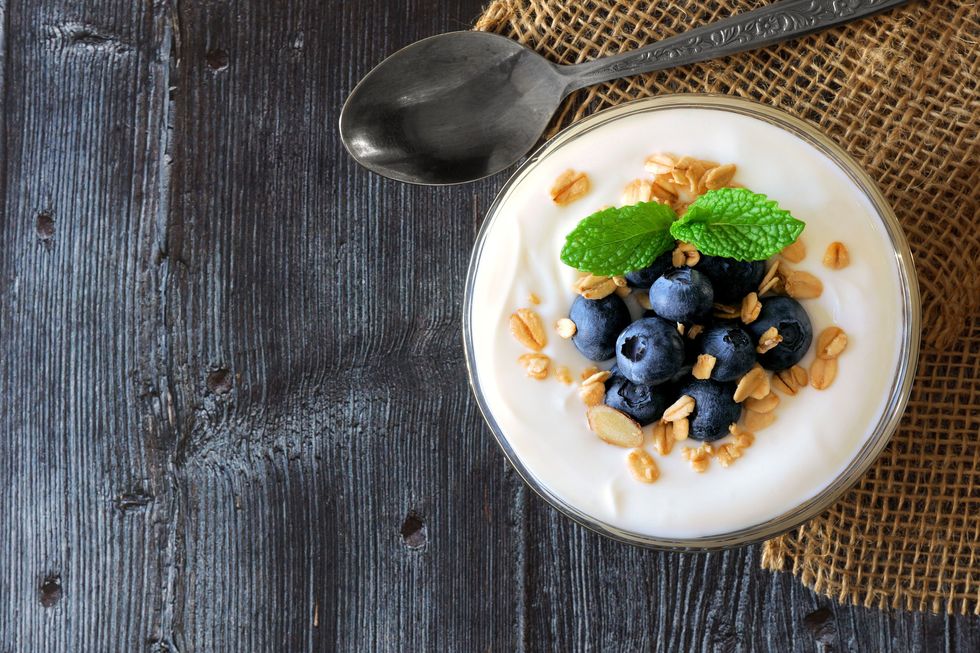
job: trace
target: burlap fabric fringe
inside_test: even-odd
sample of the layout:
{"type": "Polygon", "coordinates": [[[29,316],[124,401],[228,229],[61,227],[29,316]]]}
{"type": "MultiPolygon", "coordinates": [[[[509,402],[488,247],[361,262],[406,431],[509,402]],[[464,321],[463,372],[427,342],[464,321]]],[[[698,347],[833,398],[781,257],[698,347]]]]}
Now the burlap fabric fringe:
{"type": "MultiPolygon", "coordinates": [[[[915,255],[924,303],[923,351],[911,401],[899,433],[861,483],[823,515],[791,533],[765,544],[763,566],[775,570],[791,569],[805,584],[826,595],[868,606],[980,614],[980,323],[980,159],[980,91],[980,8],[975,0],[915,2],[904,8],[776,47],[674,70],[622,80],[578,92],[564,103],[552,131],[599,109],[639,97],[672,92],[717,92],[754,99],[783,109],[821,128],[863,165],[877,181],[901,219],[915,255]]],[[[766,3],[749,0],[590,0],[572,3],[554,0],[498,0],[488,6],[476,27],[516,39],[559,63],[576,63],[642,46],[693,26],[766,3]]]]}

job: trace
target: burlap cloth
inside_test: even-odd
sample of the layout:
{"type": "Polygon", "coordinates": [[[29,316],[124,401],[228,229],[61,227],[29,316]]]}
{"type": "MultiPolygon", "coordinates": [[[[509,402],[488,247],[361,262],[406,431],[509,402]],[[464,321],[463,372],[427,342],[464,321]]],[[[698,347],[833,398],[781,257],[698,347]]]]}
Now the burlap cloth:
{"type": "MultiPolygon", "coordinates": [[[[847,150],[875,178],[901,219],[915,256],[923,300],[923,349],[912,397],[898,434],[858,486],[827,512],[791,533],[765,543],[762,566],[775,570],[791,569],[805,584],[826,595],[868,606],[980,614],[980,324],[976,318],[980,307],[980,164],[978,160],[980,8],[975,0],[924,1],[779,46],[688,67],[613,82],[576,93],[563,104],[553,131],[601,108],[639,97],[676,92],[715,92],[754,99],[779,107],[817,126],[847,150]]],[[[766,3],[752,0],[588,0],[577,2],[550,0],[498,0],[487,7],[476,28],[512,37],[558,63],[576,63],[636,48],[694,26],[766,3]]]]}

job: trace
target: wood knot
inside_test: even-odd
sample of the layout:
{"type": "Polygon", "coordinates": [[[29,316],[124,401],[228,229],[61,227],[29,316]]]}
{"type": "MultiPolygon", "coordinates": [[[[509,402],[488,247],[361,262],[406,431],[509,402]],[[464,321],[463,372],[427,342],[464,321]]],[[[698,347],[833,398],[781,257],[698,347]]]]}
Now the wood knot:
{"type": "Polygon", "coordinates": [[[414,512],[409,512],[402,525],[400,531],[404,544],[410,549],[419,549],[426,545],[427,539],[427,535],[425,525],[420,515],[414,512]]]}
{"type": "Polygon", "coordinates": [[[48,243],[53,239],[55,232],[55,225],[52,213],[48,211],[41,211],[36,217],[36,222],[35,226],[38,239],[43,243],[48,243]]]}
{"type": "Polygon", "coordinates": [[[229,54],[223,49],[219,48],[215,48],[208,51],[205,56],[206,62],[209,68],[216,71],[220,71],[225,69],[228,67],[230,60],[229,54]]]}
{"type": "Polygon", "coordinates": [[[217,395],[227,394],[232,389],[232,375],[228,369],[223,367],[212,370],[207,376],[206,381],[208,389],[213,393],[217,395]]]}
{"type": "Polygon", "coordinates": [[[805,627],[814,637],[818,643],[826,645],[831,645],[835,643],[837,636],[833,613],[828,608],[820,608],[809,614],[804,617],[803,623],[805,627]]]}
{"type": "Polygon", "coordinates": [[[39,601],[43,607],[49,608],[55,605],[63,596],[63,591],[61,582],[61,578],[59,574],[49,574],[43,580],[39,589],[39,601]]]}

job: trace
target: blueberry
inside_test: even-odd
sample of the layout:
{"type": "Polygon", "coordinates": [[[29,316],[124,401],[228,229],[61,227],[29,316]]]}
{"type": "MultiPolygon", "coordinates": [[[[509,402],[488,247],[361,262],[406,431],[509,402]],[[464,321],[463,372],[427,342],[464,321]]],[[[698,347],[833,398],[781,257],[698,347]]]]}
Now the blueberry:
{"type": "Polygon", "coordinates": [[[650,291],[650,301],[652,310],[662,318],[678,322],[686,322],[695,321],[711,311],[714,295],[710,280],[704,275],[697,271],[687,267],[670,269],[654,282],[650,291]]]}
{"type": "Polygon", "coordinates": [[[634,288],[647,289],[651,287],[655,280],[667,271],[672,266],[672,249],[658,256],[648,267],[642,269],[626,273],[625,277],[630,287],[634,288]]]}
{"type": "Polygon", "coordinates": [[[716,361],[711,374],[711,378],[717,381],[733,381],[739,378],[752,368],[756,362],[755,341],[748,333],[735,323],[725,323],[710,328],[703,334],[702,347],[702,352],[715,357],[716,361]]]}
{"type": "Polygon", "coordinates": [[[738,261],[731,258],[706,255],[702,254],[696,269],[709,278],[713,285],[715,296],[714,301],[725,304],[740,303],[743,297],[749,293],[756,290],[765,273],[766,266],[765,261],[738,261]]]}
{"type": "Polygon", "coordinates": [[[812,326],[805,309],[793,298],[778,296],[761,300],[762,307],[758,318],[746,327],[756,343],[764,332],[775,326],[783,340],[776,347],[759,356],[759,361],[764,368],[777,371],[791,367],[800,361],[806,353],[812,341],[812,326]]]}
{"type": "Polygon", "coordinates": [[[630,381],[637,384],[655,384],[670,380],[682,366],[684,355],[684,344],[675,324],[659,318],[641,318],[628,326],[618,337],[615,347],[618,371],[630,381]]]}
{"type": "Polygon", "coordinates": [[[606,381],[606,387],[605,404],[627,414],[642,425],[647,425],[659,419],[668,404],[668,397],[655,387],[650,385],[632,383],[622,375],[616,374],[606,381]]]}
{"type": "Polygon", "coordinates": [[[714,441],[727,435],[731,424],[737,422],[741,414],[741,406],[734,401],[735,384],[730,382],[720,382],[712,380],[694,380],[678,389],[679,395],[688,395],[695,399],[695,407],[689,418],[689,438],[701,441],[714,441]]]}
{"type": "Polygon", "coordinates": [[[608,360],[614,356],[616,339],[620,332],[629,325],[631,317],[624,301],[615,293],[597,300],[590,300],[578,295],[570,308],[569,318],[576,324],[576,331],[572,340],[578,351],[591,360],[597,361],[608,360]]]}

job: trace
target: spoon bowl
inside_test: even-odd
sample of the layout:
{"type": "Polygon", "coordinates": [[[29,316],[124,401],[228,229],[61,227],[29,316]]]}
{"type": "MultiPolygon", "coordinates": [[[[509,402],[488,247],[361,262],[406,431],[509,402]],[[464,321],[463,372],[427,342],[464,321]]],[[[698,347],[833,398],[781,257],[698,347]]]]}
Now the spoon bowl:
{"type": "Polygon", "coordinates": [[[396,180],[420,184],[452,184],[482,178],[506,168],[528,152],[536,144],[564,94],[568,84],[554,64],[510,39],[484,32],[454,32],[426,38],[389,56],[356,86],[342,110],[340,124],[341,137],[351,155],[364,167],[396,180]]]}
{"type": "Polygon", "coordinates": [[[461,183],[486,177],[519,161],[537,143],[562,99],[573,90],[626,76],[674,67],[770,45],[903,4],[909,0],[782,0],[689,30],[642,48],[573,65],[556,65],[510,39],[484,32],[453,32],[424,39],[391,55],[359,82],[344,105],[339,123],[342,140],[355,161],[378,174],[403,182],[434,185],[461,183]]]}

